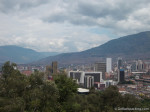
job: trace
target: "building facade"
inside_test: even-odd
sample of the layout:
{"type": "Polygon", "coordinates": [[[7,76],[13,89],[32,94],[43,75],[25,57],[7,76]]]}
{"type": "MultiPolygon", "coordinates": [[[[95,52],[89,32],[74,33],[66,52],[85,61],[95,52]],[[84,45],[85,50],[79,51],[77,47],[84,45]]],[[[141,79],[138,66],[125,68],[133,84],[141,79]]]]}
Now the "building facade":
{"type": "Polygon", "coordinates": [[[97,62],[99,63],[95,63],[95,71],[98,72],[102,72],[102,78],[105,79],[106,66],[106,63],[104,62],[97,62]]]}
{"type": "Polygon", "coordinates": [[[87,76],[93,76],[94,78],[94,82],[99,82],[103,81],[102,74],[102,72],[84,72],[84,75],[87,76]]]}
{"type": "Polygon", "coordinates": [[[57,74],[57,72],[58,66],[57,61],[53,61],[55,62],[52,62],[52,72],[53,74],[57,74]]]}
{"type": "Polygon", "coordinates": [[[94,84],[95,82],[99,82],[103,81],[102,76],[102,72],[91,72],[77,71],[69,71],[68,73],[68,77],[72,78],[72,79],[76,80],[76,83],[77,81],[79,85],[84,86],[85,80],[84,81],[85,77],[90,76],[94,78],[93,82],[94,80],[94,84]]]}
{"type": "Polygon", "coordinates": [[[106,58],[106,72],[108,73],[112,71],[112,58],[106,58]]]}
{"type": "Polygon", "coordinates": [[[117,65],[118,69],[121,69],[123,66],[122,58],[118,58],[117,65]]]}
{"type": "Polygon", "coordinates": [[[85,88],[89,88],[94,87],[94,76],[85,76],[84,79],[84,86],[85,88]]]}
{"type": "Polygon", "coordinates": [[[84,85],[84,72],[82,71],[69,71],[68,76],[69,77],[75,80],[76,80],[76,82],[80,85],[84,85]]]}
{"type": "Polygon", "coordinates": [[[118,82],[124,82],[125,80],[125,74],[124,69],[120,69],[118,75],[118,82]]]}

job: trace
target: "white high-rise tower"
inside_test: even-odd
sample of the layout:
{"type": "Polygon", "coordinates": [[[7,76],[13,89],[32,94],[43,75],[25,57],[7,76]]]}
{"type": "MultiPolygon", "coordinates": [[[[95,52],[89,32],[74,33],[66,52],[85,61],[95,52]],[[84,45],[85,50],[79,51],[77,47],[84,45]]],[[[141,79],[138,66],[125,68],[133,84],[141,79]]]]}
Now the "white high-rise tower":
{"type": "Polygon", "coordinates": [[[106,61],[106,72],[108,73],[112,71],[112,58],[107,58],[106,61]]]}

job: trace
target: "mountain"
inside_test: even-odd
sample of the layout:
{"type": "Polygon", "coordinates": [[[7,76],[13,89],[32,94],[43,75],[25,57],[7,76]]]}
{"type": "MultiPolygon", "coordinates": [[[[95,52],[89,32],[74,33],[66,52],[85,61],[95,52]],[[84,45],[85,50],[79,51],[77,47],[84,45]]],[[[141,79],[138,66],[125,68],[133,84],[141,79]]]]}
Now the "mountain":
{"type": "Polygon", "coordinates": [[[61,53],[55,52],[38,52],[40,53],[44,56],[46,57],[50,56],[54,56],[59,54],[61,53]]]}
{"type": "Polygon", "coordinates": [[[53,53],[49,52],[37,52],[31,49],[24,48],[13,45],[8,45],[10,46],[0,46],[0,63],[3,63],[7,61],[11,61],[17,63],[22,64],[31,62],[36,61],[40,59],[44,58],[48,56],[53,56],[59,53],[51,52],[53,53]]]}
{"type": "Polygon", "coordinates": [[[80,64],[93,63],[93,62],[103,60],[103,58],[108,57],[116,58],[118,57],[122,57],[128,59],[139,59],[144,58],[142,59],[149,58],[150,56],[150,31],[145,31],[147,32],[143,32],[136,34],[130,35],[122,37],[109,41],[106,43],[97,47],[80,52],[69,53],[65,53],[54,56],[50,56],[33,63],[34,64],[49,64],[53,61],[59,61],[57,62],[61,65],[80,64]]]}

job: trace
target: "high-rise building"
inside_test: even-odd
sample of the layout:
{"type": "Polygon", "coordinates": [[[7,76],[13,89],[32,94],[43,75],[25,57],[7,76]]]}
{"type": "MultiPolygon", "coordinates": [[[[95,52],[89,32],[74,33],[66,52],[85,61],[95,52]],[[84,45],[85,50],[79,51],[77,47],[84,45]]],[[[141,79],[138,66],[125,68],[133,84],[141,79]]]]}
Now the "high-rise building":
{"type": "Polygon", "coordinates": [[[122,58],[118,58],[117,65],[118,69],[121,69],[123,67],[122,58]]]}
{"type": "Polygon", "coordinates": [[[136,71],[142,72],[144,69],[144,64],[142,60],[138,60],[137,62],[136,60],[136,71]]]}
{"type": "Polygon", "coordinates": [[[85,88],[89,88],[94,87],[94,77],[92,76],[85,76],[84,79],[84,86],[85,88]]]}
{"type": "Polygon", "coordinates": [[[106,63],[104,62],[97,62],[99,63],[95,63],[95,71],[98,72],[102,72],[102,79],[105,79],[106,66],[106,63]]]}
{"type": "Polygon", "coordinates": [[[50,66],[46,66],[46,73],[48,76],[52,75],[52,67],[50,66]]]}
{"type": "Polygon", "coordinates": [[[72,78],[72,79],[76,80],[76,83],[77,81],[79,85],[84,86],[84,82],[85,84],[84,80],[85,82],[84,77],[87,76],[91,76],[95,79],[93,80],[95,84],[95,82],[97,82],[101,83],[99,82],[103,81],[102,76],[102,72],[91,72],[77,71],[69,71],[68,73],[68,77],[72,78]]]}
{"type": "Polygon", "coordinates": [[[134,62],[136,61],[132,62],[131,69],[132,72],[136,71],[136,62],[134,62]]]}
{"type": "Polygon", "coordinates": [[[102,72],[84,72],[84,75],[87,76],[93,76],[94,78],[94,82],[101,82],[103,80],[102,76],[102,72]]]}
{"type": "Polygon", "coordinates": [[[124,69],[120,69],[118,75],[118,82],[124,82],[125,81],[124,77],[125,77],[124,69]]]}
{"type": "Polygon", "coordinates": [[[55,62],[52,62],[52,72],[53,74],[57,74],[57,67],[58,69],[57,61],[53,61],[55,62]]]}
{"type": "Polygon", "coordinates": [[[106,72],[108,73],[112,71],[112,58],[106,58],[106,72]]]}
{"type": "Polygon", "coordinates": [[[81,85],[83,86],[84,84],[84,72],[82,71],[69,71],[68,76],[69,77],[76,80],[76,82],[77,82],[81,85]]]}

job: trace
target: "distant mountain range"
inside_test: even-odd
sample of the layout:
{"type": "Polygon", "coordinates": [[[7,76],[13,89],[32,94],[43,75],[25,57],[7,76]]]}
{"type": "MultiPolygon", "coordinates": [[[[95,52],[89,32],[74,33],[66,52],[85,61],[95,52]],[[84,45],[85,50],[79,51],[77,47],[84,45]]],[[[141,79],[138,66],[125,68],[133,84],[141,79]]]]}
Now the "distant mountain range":
{"type": "Polygon", "coordinates": [[[100,61],[107,57],[117,58],[118,57],[122,57],[128,59],[150,59],[150,31],[146,31],[148,32],[142,32],[137,34],[125,36],[120,38],[109,41],[106,43],[97,47],[80,52],[66,53],[58,54],[60,53],[54,52],[37,52],[31,49],[24,48],[13,45],[5,46],[0,46],[0,63],[3,63],[7,61],[11,61],[20,64],[24,64],[28,63],[33,64],[40,64],[47,65],[51,63],[53,61],[58,61],[59,65],[66,65],[75,64],[73,65],[80,64],[84,64],[93,63],[97,61],[100,61]]]}
{"type": "Polygon", "coordinates": [[[122,37],[109,41],[106,43],[97,47],[80,52],[69,53],[65,53],[54,56],[50,56],[46,58],[40,60],[33,63],[31,64],[49,64],[53,61],[59,61],[57,62],[61,65],[79,64],[93,63],[93,62],[102,60],[102,59],[106,57],[110,57],[114,58],[121,57],[128,59],[150,59],[150,31],[145,31],[147,32],[143,32],[136,34],[130,35],[122,37]]]}
{"type": "Polygon", "coordinates": [[[22,64],[31,62],[36,61],[40,59],[44,58],[48,56],[53,56],[58,54],[60,53],[52,52],[37,52],[31,49],[24,48],[13,45],[8,45],[10,46],[0,46],[0,63],[3,63],[7,61],[16,62],[14,63],[22,64]]]}

